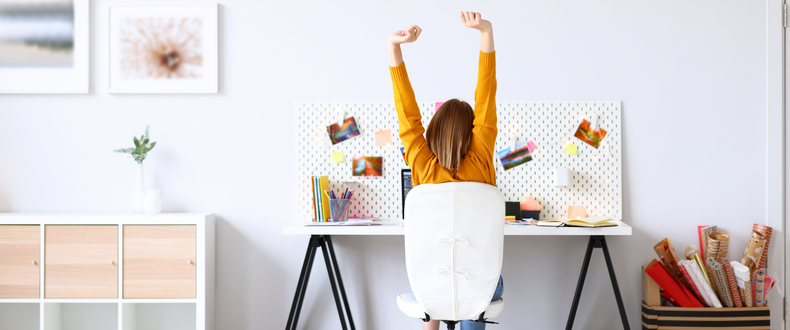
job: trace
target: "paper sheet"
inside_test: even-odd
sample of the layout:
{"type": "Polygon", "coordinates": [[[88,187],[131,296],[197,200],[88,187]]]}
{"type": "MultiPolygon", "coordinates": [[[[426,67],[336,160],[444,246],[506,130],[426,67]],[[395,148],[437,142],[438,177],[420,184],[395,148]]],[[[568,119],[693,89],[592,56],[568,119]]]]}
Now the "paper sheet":
{"type": "Polygon", "coordinates": [[[565,153],[568,154],[577,154],[577,150],[578,146],[574,144],[570,143],[566,145],[565,149],[565,153]]]}
{"type": "Polygon", "coordinates": [[[384,130],[376,132],[375,133],[375,146],[385,146],[392,145],[391,132],[391,130],[387,129],[389,130],[384,130]]]}
{"type": "Polygon", "coordinates": [[[537,150],[537,146],[535,145],[533,141],[529,141],[527,144],[528,148],[530,153],[534,153],[535,150],[537,150]]]}
{"type": "Polygon", "coordinates": [[[335,164],[336,163],[344,162],[344,155],[342,151],[336,151],[332,152],[332,160],[335,164]]]}

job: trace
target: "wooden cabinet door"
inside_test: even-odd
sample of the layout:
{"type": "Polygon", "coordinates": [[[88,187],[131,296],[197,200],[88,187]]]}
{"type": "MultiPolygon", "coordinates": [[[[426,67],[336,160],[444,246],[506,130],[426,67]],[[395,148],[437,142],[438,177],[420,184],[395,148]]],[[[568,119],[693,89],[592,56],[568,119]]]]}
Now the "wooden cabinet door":
{"type": "Polygon", "coordinates": [[[0,225],[0,299],[39,299],[40,262],[40,225],[0,225]]]}
{"type": "Polygon", "coordinates": [[[123,298],[196,298],[196,225],[125,225],[123,233],[123,298]]]}
{"type": "Polygon", "coordinates": [[[118,225],[45,225],[45,298],[108,298],[113,299],[118,297],[118,276],[117,272],[118,244],[118,225]]]}

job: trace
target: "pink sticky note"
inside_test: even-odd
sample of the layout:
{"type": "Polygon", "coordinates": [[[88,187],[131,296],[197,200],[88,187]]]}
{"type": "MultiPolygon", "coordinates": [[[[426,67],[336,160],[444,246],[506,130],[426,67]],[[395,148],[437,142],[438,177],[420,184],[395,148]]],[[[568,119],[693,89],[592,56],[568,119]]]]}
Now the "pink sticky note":
{"type": "Polygon", "coordinates": [[[567,219],[579,219],[586,218],[587,214],[586,209],[582,206],[568,206],[568,214],[567,219]]]}
{"type": "Polygon", "coordinates": [[[527,144],[528,148],[530,153],[534,153],[534,152],[537,148],[533,141],[529,141],[527,144]]]}
{"type": "Polygon", "coordinates": [[[375,133],[375,145],[378,146],[385,146],[390,145],[392,144],[391,135],[391,130],[383,130],[375,133]]]}
{"type": "Polygon", "coordinates": [[[435,112],[445,103],[443,102],[435,102],[435,112]]]}

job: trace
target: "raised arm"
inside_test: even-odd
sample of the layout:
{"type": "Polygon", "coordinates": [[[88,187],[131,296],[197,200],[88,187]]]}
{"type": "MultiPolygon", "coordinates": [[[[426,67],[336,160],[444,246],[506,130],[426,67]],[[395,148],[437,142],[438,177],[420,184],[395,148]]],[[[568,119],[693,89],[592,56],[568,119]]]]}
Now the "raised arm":
{"type": "Polygon", "coordinates": [[[475,116],[473,133],[482,138],[485,144],[493,154],[497,131],[496,101],[495,99],[497,86],[496,77],[496,66],[492,24],[487,20],[482,19],[480,13],[468,12],[461,12],[461,19],[465,26],[475,29],[480,31],[481,45],[481,51],[479,55],[479,63],[477,87],[475,93],[475,116]]]}
{"type": "MultiPolygon", "coordinates": [[[[400,45],[404,43],[410,43],[416,41],[422,31],[417,25],[413,25],[404,30],[398,31],[391,35],[388,43],[390,72],[393,85],[394,100],[399,122],[399,135],[404,145],[407,160],[409,164],[417,164],[416,160],[423,151],[430,151],[423,135],[424,131],[421,121],[421,117],[420,110],[415,98],[414,92],[410,83],[403,59],[400,45]]],[[[429,156],[429,154],[425,154],[422,156],[429,156]]]]}

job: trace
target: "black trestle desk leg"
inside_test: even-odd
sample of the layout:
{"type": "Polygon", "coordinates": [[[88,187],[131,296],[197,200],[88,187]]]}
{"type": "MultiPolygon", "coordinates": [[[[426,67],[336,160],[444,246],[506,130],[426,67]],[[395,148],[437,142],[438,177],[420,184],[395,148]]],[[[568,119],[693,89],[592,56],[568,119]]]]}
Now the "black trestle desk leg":
{"type": "Polygon", "coordinates": [[[608,270],[612,284],[618,306],[619,311],[622,321],[624,330],[630,330],[630,327],[628,323],[627,316],[622,299],[617,281],[615,275],[614,269],[606,242],[604,236],[601,236],[601,243],[603,252],[605,257],[608,270]]]}
{"type": "Polygon", "coordinates": [[[290,312],[286,327],[286,330],[296,329],[298,320],[311,270],[316,251],[319,246],[319,236],[315,235],[312,235],[309,242],[305,258],[299,279],[297,285],[296,291],[290,312]]]}
{"type": "Polygon", "coordinates": [[[574,320],[588,268],[592,252],[594,248],[601,248],[603,251],[616,299],[624,330],[630,330],[625,310],[622,299],[616,279],[611,259],[605,239],[605,236],[590,236],[590,238],[583,263],[581,272],[574,297],[569,317],[566,326],[566,330],[571,330],[573,325],[574,320]]]}
{"type": "Polygon", "coordinates": [[[331,236],[327,235],[325,238],[329,249],[329,252],[335,272],[339,288],[341,294],[351,330],[355,330],[355,325],[351,313],[347,297],[344,286],[342,280],[339,268],[332,243],[331,236]]]}
{"type": "Polygon", "coordinates": [[[566,330],[570,330],[572,329],[575,316],[582,291],[592,252],[594,245],[594,236],[591,236],[589,240],[587,248],[582,266],[581,273],[577,285],[571,309],[568,320],[566,326],[566,330]]]}
{"type": "Polygon", "coordinates": [[[337,307],[338,313],[341,323],[342,329],[347,330],[345,319],[343,313],[343,308],[341,304],[337,286],[335,280],[332,268],[333,268],[332,263],[329,256],[328,251],[326,240],[323,236],[320,241],[329,279],[333,293],[334,299],[337,307]]]}

